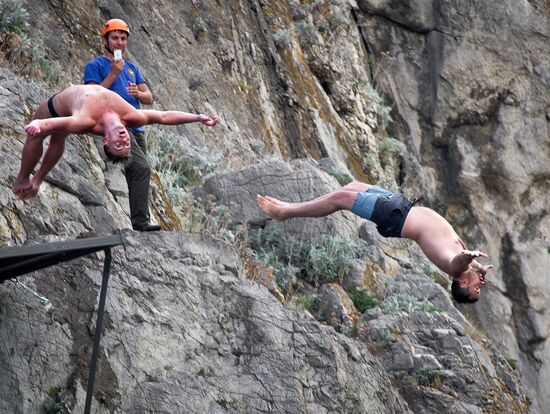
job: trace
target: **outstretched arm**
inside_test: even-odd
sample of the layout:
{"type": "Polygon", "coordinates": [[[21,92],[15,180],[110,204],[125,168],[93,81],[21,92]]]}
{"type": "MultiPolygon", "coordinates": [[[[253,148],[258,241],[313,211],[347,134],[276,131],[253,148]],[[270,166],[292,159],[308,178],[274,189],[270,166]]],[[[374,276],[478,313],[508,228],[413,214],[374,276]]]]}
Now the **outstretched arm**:
{"type": "MultiPolygon", "coordinates": [[[[139,110],[138,112],[140,119],[138,123],[141,125],[152,124],[177,125],[195,122],[199,122],[207,126],[215,126],[219,120],[216,116],[211,118],[203,114],[194,114],[178,111],[167,111],[145,110],[139,110]]],[[[134,119],[130,119],[129,123],[133,124],[134,119]]]]}
{"type": "Polygon", "coordinates": [[[90,132],[97,122],[90,118],[71,116],[67,117],[61,117],[41,119],[36,119],[26,126],[25,127],[28,137],[36,139],[43,138],[54,133],[63,134],[67,135],[73,133],[80,134],[90,132]]]}
{"type": "Polygon", "coordinates": [[[474,260],[477,257],[489,257],[486,253],[479,251],[462,250],[462,251],[455,255],[452,259],[450,263],[450,271],[453,273],[461,273],[465,271],[469,268],[470,264],[475,267],[479,267],[481,266],[478,262],[474,260]]]}

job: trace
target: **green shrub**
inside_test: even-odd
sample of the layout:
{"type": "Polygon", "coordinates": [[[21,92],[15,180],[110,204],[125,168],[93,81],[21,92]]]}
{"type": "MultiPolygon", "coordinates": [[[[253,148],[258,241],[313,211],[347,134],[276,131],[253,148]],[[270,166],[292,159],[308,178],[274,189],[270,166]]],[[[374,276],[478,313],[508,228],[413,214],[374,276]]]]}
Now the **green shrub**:
{"type": "Polygon", "coordinates": [[[149,157],[152,166],[158,173],[164,187],[175,206],[181,205],[185,200],[187,196],[186,188],[202,184],[206,176],[210,173],[216,170],[217,162],[204,151],[202,151],[192,145],[184,136],[164,130],[155,129],[148,138],[149,142],[149,157]]]}
{"type": "Polygon", "coordinates": [[[238,86],[241,91],[246,94],[247,93],[251,91],[254,87],[250,84],[248,83],[244,80],[238,80],[237,83],[238,86]]]}
{"type": "Polygon", "coordinates": [[[215,401],[217,402],[217,404],[221,407],[227,410],[230,406],[230,402],[227,400],[223,399],[219,399],[215,401]]]}
{"type": "Polygon", "coordinates": [[[204,34],[208,33],[208,29],[206,24],[204,20],[200,17],[198,17],[193,23],[192,27],[192,31],[195,39],[198,40],[201,35],[204,34]]]}
{"type": "Polygon", "coordinates": [[[373,337],[373,341],[378,342],[392,342],[395,338],[393,334],[390,329],[384,328],[378,330],[374,332],[373,337]]]}
{"type": "Polygon", "coordinates": [[[291,32],[287,29],[279,29],[274,33],[273,37],[275,44],[276,47],[280,50],[286,50],[290,48],[292,44],[292,37],[291,32]]]}
{"type": "Polygon", "coordinates": [[[293,303],[307,310],[311,313],[315,313],[317,306],[315,301],[312,297],[305,295],[297,295],[291,299],[291,303],[293,303]]]}
{"type": "Polygon", "coordinates": [[[24,6],[24,2],[21,0],[0,0],[0,30],[4,33],[19,33],[26,32],[29,25],[28,23],[29,15],[24,6]]]}
{"type": "Polygon", "coordinates": [[[372,111],[376,113],[381,125],[382,129],[386,129],[389,123],[392,122],[391,113],[391,107],[384,105],[383,100],[379,93],[373,87],[370,82],[362,81],[359,85],[360,92],[362,93],[372,111]]]}
{"type": "Polygon", "coordinates": [[[422,268],[424,272],[430,279],[435,280],[437,273],[437,271],[431,267],[427,265],[423,265],[422,268]]]}
{"type": "Polygon", "coordinates": [[[301,22],[295,26],[295,27],[300,45],[304,48],[318,43],[317,37],[318,33],[317,29],[313,23],[309,22],[305,23],[301,22]]]}
{"type": "Polygon", "coordinates": [[[0,0],[0,41],[2,45],[2,49],[11,68],[21,76],[27,76],[39,79],[53,86],[57,86],[60,81],[62,71],[60,67],[59,63],[49,61],[42,40],[38,38],[32,38],[27,34],[29,14],[23,6],[23,2],[19,0],[0,0]]]}
{"type": "Polygon", "coordinates": [[[407,150],[404,144],[396,139],[391,137],[387,137],[378,141],[378,145],[379,157],[382,165],[386,165],[390,164],[392,159],[394,159],[398,156],[400,156],[407,150]]]}
{"type": "Polygon", "coordinates": [[[63,414],[70,413],[70,411],[65,400],[61,397],[62,388],[59,386],[53,386],[48,390],[48,394],[43,404],[43,409],[46,414],[63,414]]]}
{"type": "Polygon", "coordinates": [[[376,295],[366,290],[362,289],[353,289],[347,292],[355,307],[359,312],[363,313],[367,310],[376,307],[380,302],[376,295]]]}
{"type": "Polygon", "coordinates": [[[337,29],[346,27],[348,25],[349,21],[339,8],[329,15],[329,17],[330,27],[332,31],[336,31],[337,29]]]}
{"type": "Polygon", "coordinates": [[[346,173],[342,173],[334,171],[329,171],[328,174],[335,178],[339,183],[341,186],[345,186],[353,181],[353,179],[350,175],[346,173]]]}
{"type": "Polygon", "coordinates": [[[318,241],[307,246],[303,246],[301,259],[310,281],[318,275],[327,281],[340,280],[345,274],[351,270],[355,256],[355,252],[353,251],[349,240],[342,239],[323,236],[318,241]]]}
{"type": "MultiPolygon", "coordinates": [[[[354,259],[362,257],[367,253],[367,244],[361,240],[351,240],[337,237],[321,236],[313,242],[306,242],[281,234],[277,227],[271,226],[267,229],[251,231],[249,237],[249,243],[259,259],[275,268],[277,273],[284,270],[293,270],[295,275],[297,270],[303,278],[311,282],[316,281],[335,281],[339,280],[352,269],[354,259]]],[[[285,288],[285,281],[277,279],[281,287],[285,288]]]]}
{"type": "Polygon", "coordinates": [[[387,298],[379,305],[384,314],[396,314],[400,312],[410,313],[417,312],[442,312],[441,308],[437,307],[427,300],[420,300],[410,294],[402,293],[398,293],[387,298]]]}
{"type": "Polygon", "coordinates": [[[211,201],[202,203],[194,199],[192,195],[187,195],[184,204],[175,206],[180,215],[184,230],[197,234],[207,234],[218,240],[233,243],[240,241],[244,227],[232,225],[230,215],[225,207],[211,201]]]}
{"type": "Polygon", "coordinates": [[[441,381],[440,372],[434,368],[430,368],[426,367],[427,368],[422,368],[419,372],[418,377],[418,381],[420,385],[434,387],[441,385],[441,381]]]}
{"type": "Polygon", "coordinates": [[[517,370],[519,365],[518,364],[518,360],[513,358],[507,358],[506,360],[512,369],[517,370]]]}

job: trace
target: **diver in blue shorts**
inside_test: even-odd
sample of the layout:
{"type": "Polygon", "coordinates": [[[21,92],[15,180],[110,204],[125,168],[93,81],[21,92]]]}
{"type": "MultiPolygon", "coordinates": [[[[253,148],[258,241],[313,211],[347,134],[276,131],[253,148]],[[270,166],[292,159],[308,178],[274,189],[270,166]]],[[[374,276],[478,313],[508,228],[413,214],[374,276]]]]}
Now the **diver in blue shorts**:
{"type": "Polygon", "coordinates": [[[451,288],[454,299],[461,303],[473,303],[479,299],[480,291],[485,282],[485,275],[492,265],[482,265],[474,259],[487,256],[485,252],[467,250],[464,243],[445,219],[432,209],[416,205],[400,193],[393,193],[380,187],[358,182],[353,182],[337,190],[307,202],[286,203],[272,197],[257,195],[257,201],[260,209],[266,214],[276,220],[284,220],[296,217],[323,217],[341,210],[348,210],[359,216],[375,223],[380,234],[385,237],[399,237],[414,240],[426,255],[437,267],[451,276],[453,280],[451,288]]]}

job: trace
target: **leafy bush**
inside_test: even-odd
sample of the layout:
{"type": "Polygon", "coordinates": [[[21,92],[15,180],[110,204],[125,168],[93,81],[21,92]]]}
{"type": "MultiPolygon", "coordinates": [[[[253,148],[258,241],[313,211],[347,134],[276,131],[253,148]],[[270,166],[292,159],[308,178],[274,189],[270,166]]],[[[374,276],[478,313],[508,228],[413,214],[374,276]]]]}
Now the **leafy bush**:
{"type": "Polygon", "coordinates": [[[281,50],[285,50],[290,48],[292,44],[292,37],[291,32],[287,29],[278,29],[274,34],[273,36],[275,44],[276,47],[281,50]]]}
{"type": "Polygon", "coordinates": [[[302,47],[307,47],[319,43],[318,34],[317,29],[314,24],[310,22],[305,23],[301,22],[296,24],[295,29],[296,30],[299,42],[302,47]]]}
{"type": "Polygon", "coordinates": [[[217,402],[217,404],[221,407],[227,410],[230,406],[231,405],[229,401],[224,399],[219,399],[215,401],[217,402]]]}
{"type": "Polygon", "coordinates": [[[352,182],[353,178],[348,174],[335,171],[329,171],[328,174],[335,178],[339,183],[340,185],[344,186],[352,182]]]}
{"type": "Polygon", "coordinates": [[[381,165],[387,165],[391,164],[391,161],[397,157],[402,155],[406,150],[406,148],[404,144],[396,139],[391,137],[387,137],[389,138],[382,139],[378,141],[378,145],[379,157],[381,165]]]}
{"type": "Polygon", "coordinates": [[[506,360],[512,369],[517,370],[519,365],[518,362],[518,360],[513,358],[507,358],[506,360]]]}
{"type": "Polygon", "coordinates": [[[441,308],[437,307],[427,300],[421,300],[409,294],[403,293],[399,293],[386,298],[380,305],[380,307],[383,312],[387,314],[396,314],[400,312],[410,313],[417,312],[442,312],[441,308]]]}
{"type": "Polygon", "coordinates": [[[29,15],[24,6],[24,2],[21,0],[0,0],[0,30],[4,33],[21,33],[27,31],[29,15]]]}
{"type": "Polygon", "coordinates": [[[183,136],[175,133],[156,129],[149,137],[149,157],[152,166],[158,173],[162,183],[168,194],[175,206],[180,205],[185,201],[187,195],[186,188],[201,184],[206,176],[210,173],[216,170],[217,161],[210,157],[207,153],[196,148],[183,136]]]}
{"type": "Polygon", "coordinates": [[[297,295],[292,298],[291,303],[293,303],[297,305],[302,307],[307,310],[312,314],[316,311],[317,307],[315,301],[312,297],[304,295],[297,295]]]}
{"type": "Polygon", "coordinates": [[[288,278],[298,273],[305,279],[311,282],[339,280],[352,269],[354,259],[364,256],[367,252],[367,244],[361,240],[356,241],[338,237],[320,236],[315,242],[306,242],[281,234],[277,227],[272,226],[265,229],[251,231],[249,237],[249,244],[260,260],[275,268],[279,286],[286,289],[286,282],[288,278]]]}
{"type": "Polygon", "coordinates": [[[391,107],[384,105],[383,100],[379,93],[373,87],[370,82],[364,81],[360,83],[359,87],[362,94],[368,103],[368,105],[372,111],[376,113],[380,122],[382,129],[385,129],[392,120],[390,113],[391,113],[391,107]]]}
{"type": "Polygon", "coordinates": [[[418,378],[419,384],[425,386],[436,387],[441,385],[441,379],[439,371],[433,368],[423,368],[419,371],[418,378]]]}
{"type": "Polygon", "coordinates": [[[354,259],[364,256],[367,250],[367,246],[362,240],[356,241],[343,238],[335,237],[322,236],[319,240],[308,246],[302,246],[302,251],[301,258],[307,274],[311,280],[319,275],[326,281],[340,280],[344,276],[352,269],[354,259]]]}
{"type": "Polygon", "coordinates": [[[355,307],[359,312],[363,313],[367,310],[376,307],[379,303],[379,299],[373,293],[363,289],[353,289],[347,292],[349,297],[352,301],[355,307]]]}
{"type": "Polygon", "coordinates": [[[423,264],[422,269],[424,272],[430,279],[435,280],[437,273],[437,271],[433,268],[432,267],[427,265],[424,265],[423,264]]]}
{"type": "Polygon", "coordinates": [[[251,91],[254,87],[254,86],[248,83],[244,80],[238,80],[237,83],[238,86],[241,91],[246,94],[251,91]]]}
{"type": "Polygon", "coordinates": [[[27,76],[40,79],[51,85],[58,85],[61,77],[61,68],[57,62],[50,62],[41,39],[32,38],[27,34],[29,16],[21,0],[0,0],[0,39],[1,49],[5,56],[11,68],[22,76],[27,76]]]}
{"type": "Polygon", "coordinates": [[[198,17],[193,23],[192,27],[192,31],[195,39],[198,40],[201,35],[204,34],[208,33],[208,29],[206,24],[204,20],[200,17],[198,17]]]}
{"type": "Polygon", "coordinates": [[[54,386],[49,389],[48,394],[43,404],[43,409],[46,414],[63,414],[70,413],[67,403],[62,397],[62,388],[59,386],[54,386]]]}
{"type": "Polygon", "coordinates": [[[391,342],[395,339],[394,335],[390,329],[384,328],[382,329],[376,330],[372,335],[372,340],[376,342],[391,342]]]}

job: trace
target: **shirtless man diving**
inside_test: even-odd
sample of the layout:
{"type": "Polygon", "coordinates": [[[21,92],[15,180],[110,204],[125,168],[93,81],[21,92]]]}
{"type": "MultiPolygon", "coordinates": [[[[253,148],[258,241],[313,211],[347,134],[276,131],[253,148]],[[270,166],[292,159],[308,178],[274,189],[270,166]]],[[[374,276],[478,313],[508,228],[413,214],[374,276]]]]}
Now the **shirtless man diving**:
{"type": "Polygon", "coordinates": [[[77,85],[70,87],[41,103],[35,113],[32,122],[25,126],[27,137],[23,150],[20,170],[12,188],[13,193],[20,199],[28,199],[36,195],[44,178],[60,159],[64,151],[65,140],[69,134],[82,134],[89,133],[102,136],[106,155],[114,161],[123,160],[130,154],[131,144],[127,128],[151,124],[177,125],[194,122],[199,122],[208,126],[214,126],[219,122],[217,117],[211,118],[202,114],[193,114],[177,111],[138,110],[128,103],[117,94],[99,85],[77,85]],[[43,140],[50,135],[50,141],[38,170],[31,179],[30,176],[43,154],[43,140]]]}
{"type": "Polygon", "coordinates": [[[374,222],[379,233],[385,237],[399,237],[414,240],[429,259],[440,269],[451,276],[453,280],[451,289],[454,299],[461,303],[473,303],[479,299],[481,287],[485,284],[485,275],[492,265],[482,265],[474,259],[488,256],[484,252],[468,250],[451,225],[441,216],[432,209],[415,205],[401,194],[391,192],[376,186],[358,182],[353,182],[340,189],[310,201],[295,203],[286,203],[272,197],[257,195],[257,201],[260,209],[266,214],[276,220],[284,220],[295,217],[323,217],[340,210],[348,210],[361,217],[374,222]]]}

